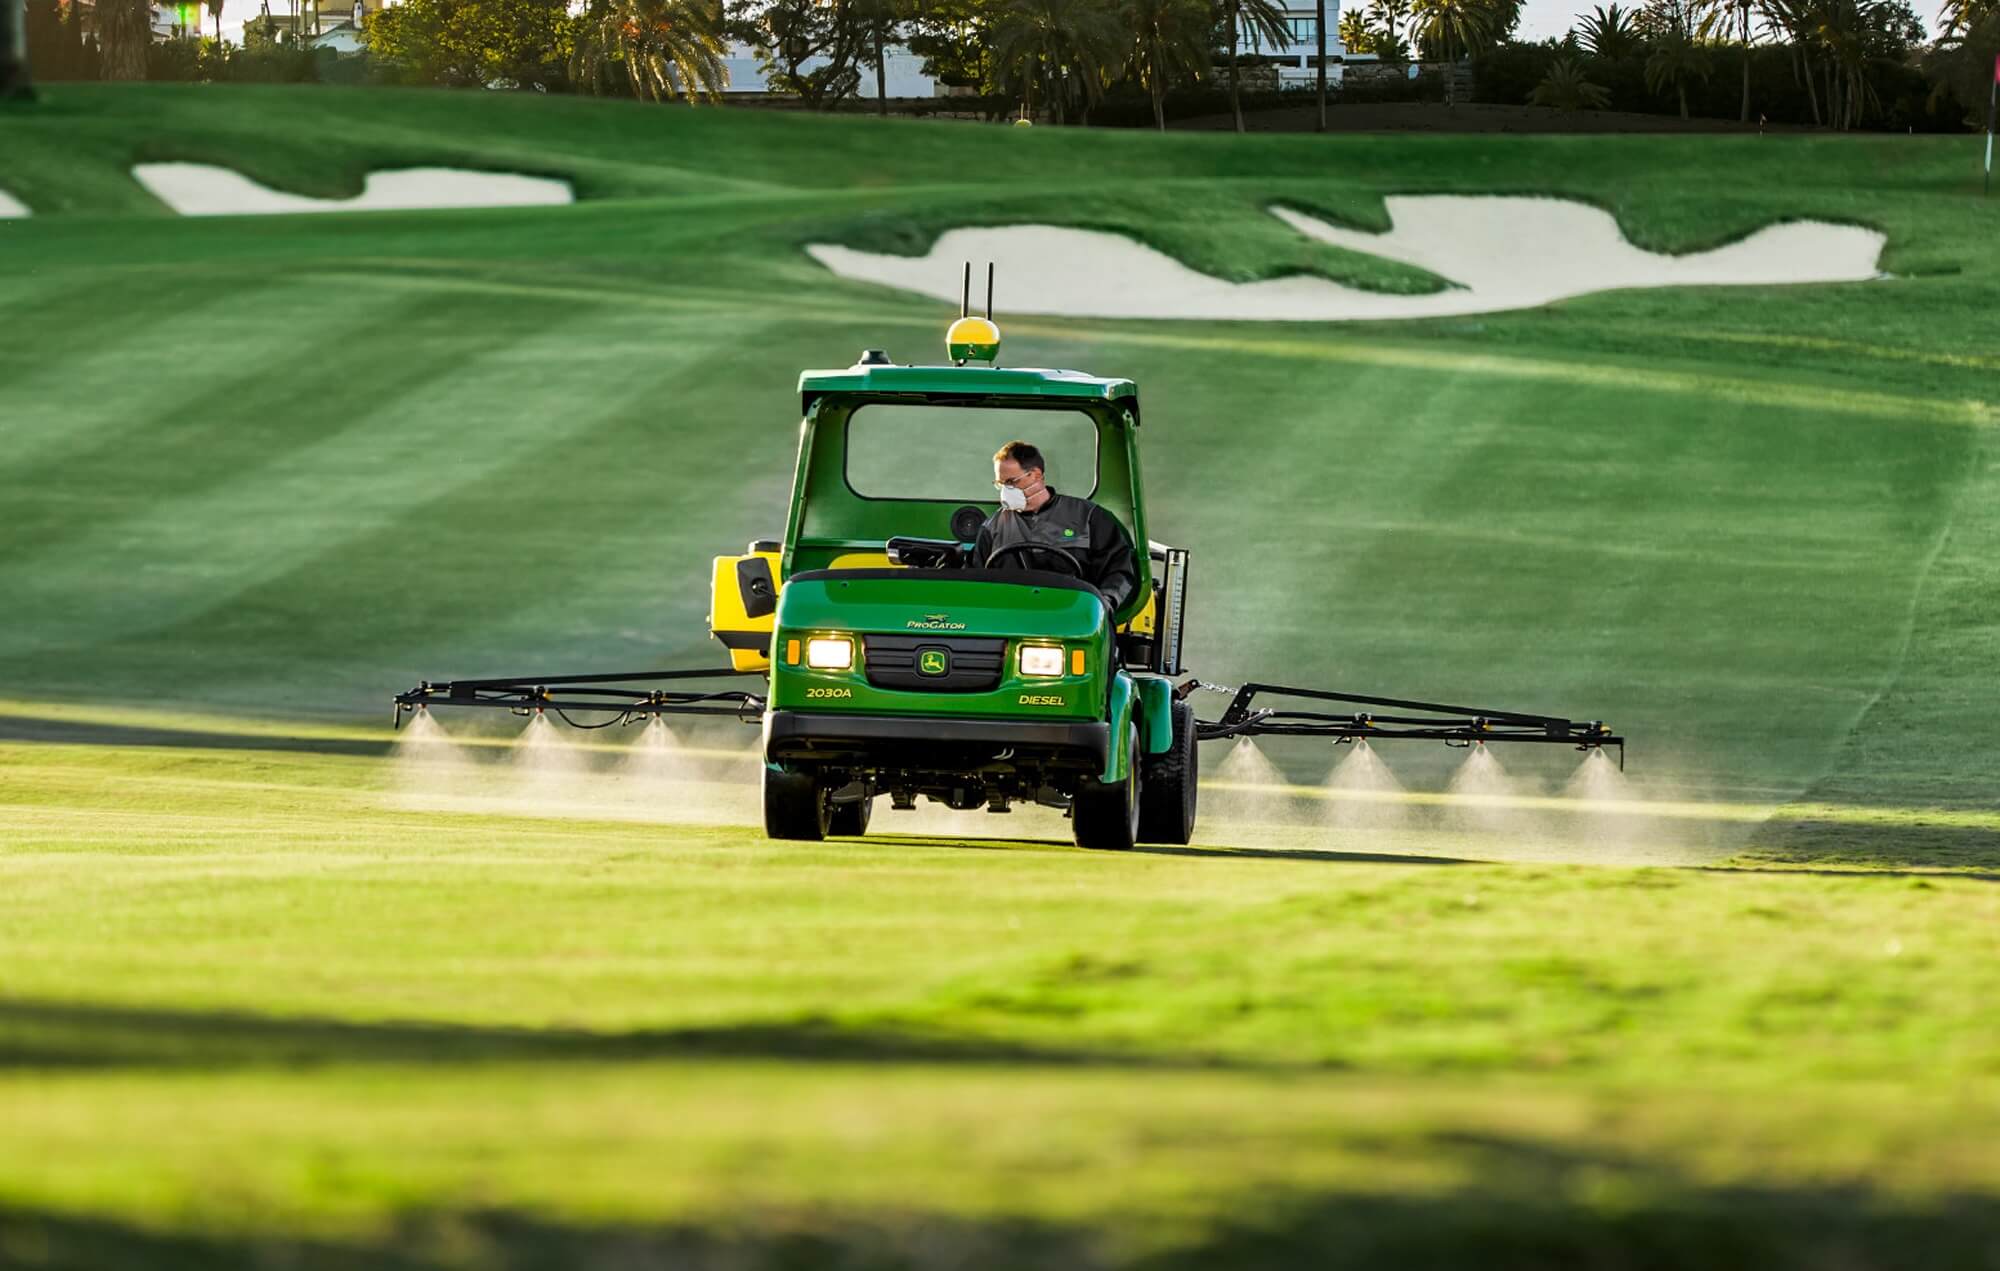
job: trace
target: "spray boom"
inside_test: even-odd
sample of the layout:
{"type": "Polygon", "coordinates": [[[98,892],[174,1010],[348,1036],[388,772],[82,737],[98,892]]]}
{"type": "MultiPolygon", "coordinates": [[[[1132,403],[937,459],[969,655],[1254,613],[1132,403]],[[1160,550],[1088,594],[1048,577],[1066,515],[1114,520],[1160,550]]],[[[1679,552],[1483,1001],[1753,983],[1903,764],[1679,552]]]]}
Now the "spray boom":
{"type": "Polygon", "coordinates": [[[691,691],[613,687],[647,682],[710,679],[746,674],[729,668],[578,675],[457,680],[436,684],[426,681],[394,698],[394,724],[399,728],[404,715],[437,705],[506,709],[518,715],[540,715],[552,710],[565,722],[580,728],[599,728],[647,717],[674,714],[724,716],[754,723],[765,707],[765,696],[741,690],[691,691]],[[567,712],[604,714],[606,719],[581,724],[567,712]]]}
{"type": "MultiPolygon", "coordinates": [[[[1322,736],[1344,743],[1356,740],[1411,739],[1440,740],[1457,747],[1496,741],[1570,745],[1584,752],[1615,746],[1623,770],[1625,738],[1612,732],[1603,721],[1576,722],[1565,718],[1267,684],[1252,682],[1238,688],[1219,720],[1197,722],[1197,736],[1202,740],[1263,735],[1322,736]],[[1255,705],[1260,696],[1389,708],[1407,714],[1339,713],[1255,705]]],[[[1216,687],[1191,680],[1182,690],[1216,687]]]]}

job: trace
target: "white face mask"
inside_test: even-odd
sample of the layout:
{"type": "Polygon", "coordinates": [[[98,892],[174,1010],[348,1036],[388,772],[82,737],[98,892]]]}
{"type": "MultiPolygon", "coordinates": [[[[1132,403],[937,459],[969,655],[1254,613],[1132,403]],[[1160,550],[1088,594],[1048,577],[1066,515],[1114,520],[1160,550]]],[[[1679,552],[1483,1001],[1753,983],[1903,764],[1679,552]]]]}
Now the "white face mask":
{"type": "Polygon", "coordinates": [[[999,501],[1003,509],[1019,512],[1025,511],[1028,502],[1027,495],[1021,490],[1012,486],[1002,486],[999,490],[999,501]]]}

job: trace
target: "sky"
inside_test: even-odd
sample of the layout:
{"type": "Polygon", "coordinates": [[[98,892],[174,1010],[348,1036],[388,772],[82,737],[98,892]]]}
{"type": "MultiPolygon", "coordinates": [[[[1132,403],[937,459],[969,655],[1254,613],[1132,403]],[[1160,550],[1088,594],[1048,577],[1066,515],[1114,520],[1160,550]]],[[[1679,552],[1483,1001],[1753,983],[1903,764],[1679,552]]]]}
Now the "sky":
{"type": "Polygon", "coordinates": [[[1591,5],[1574,3],[1569,0],[1528,0],[1523,6],[1517,39],[1536,40],[1561,36],[1575,24],[1578,13],[1589,12],[1591,5]]]}

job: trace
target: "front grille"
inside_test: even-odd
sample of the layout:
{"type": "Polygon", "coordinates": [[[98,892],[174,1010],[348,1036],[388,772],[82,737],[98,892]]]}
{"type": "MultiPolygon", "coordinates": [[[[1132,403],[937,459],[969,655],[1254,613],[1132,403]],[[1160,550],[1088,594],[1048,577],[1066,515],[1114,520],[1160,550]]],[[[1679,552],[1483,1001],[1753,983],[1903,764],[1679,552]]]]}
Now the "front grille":
{"type": "Polygon", "coordinates": [[[863,634],[862,639],[866,678],[871,685],[882,688],[936,692],[967,692],[992,690],[999,684],[1004,666],[1006,641],[1000,638],[970,637],[944,637],[928,634],[863,634]],[[936,655],[942,654],[947,666],[943,674],[925,673],[926,653],[933,655],[928,663],[935,666],[936,655]]]}

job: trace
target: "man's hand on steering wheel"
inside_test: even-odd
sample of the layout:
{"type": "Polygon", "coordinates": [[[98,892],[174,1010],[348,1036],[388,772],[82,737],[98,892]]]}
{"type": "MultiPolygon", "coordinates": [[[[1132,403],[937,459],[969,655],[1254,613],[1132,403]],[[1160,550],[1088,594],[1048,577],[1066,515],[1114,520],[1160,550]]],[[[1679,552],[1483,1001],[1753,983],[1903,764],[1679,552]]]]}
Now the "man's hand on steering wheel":
{"type": "Polygon", "coordinates": [[[986,567],[991,569],[1003,558],[1013,553],[1024,553],[1030,551],[1046,553],[1064,563],[1070,575],[1081,581],[1084,577],[1083,568],[1078,560],[1069,552],[1063,548],[1031,542],[1018,542],[1005,545],[993,551],[987,558],[986,567]]]}

